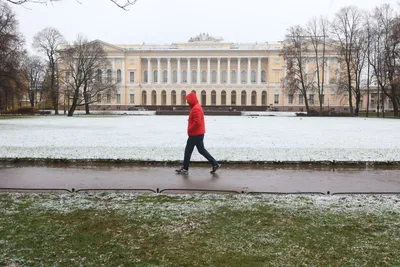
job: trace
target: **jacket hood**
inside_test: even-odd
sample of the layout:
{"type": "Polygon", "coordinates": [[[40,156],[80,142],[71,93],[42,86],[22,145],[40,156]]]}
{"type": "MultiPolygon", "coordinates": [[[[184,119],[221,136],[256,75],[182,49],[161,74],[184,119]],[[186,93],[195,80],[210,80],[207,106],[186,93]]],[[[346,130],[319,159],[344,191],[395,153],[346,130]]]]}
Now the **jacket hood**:
{"type": "Polygon", "coordinates": [[[197,97],[195,93],[192,92],[190,93],[186,96],[186,98],[191,108],[192,107],[195,105],[199,103],[197,97]]]}

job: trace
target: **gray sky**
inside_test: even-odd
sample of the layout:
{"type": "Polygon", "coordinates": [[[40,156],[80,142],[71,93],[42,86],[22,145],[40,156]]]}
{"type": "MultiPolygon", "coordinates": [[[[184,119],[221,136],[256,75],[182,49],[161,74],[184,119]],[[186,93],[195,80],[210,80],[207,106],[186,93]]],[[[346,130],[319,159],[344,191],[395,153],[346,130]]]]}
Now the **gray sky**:
{"type": "Polygon", "coordinates": [[[63,0],[62,2],[49,5],[28,4],[24,7],[18,6],[13,6],[20,22],[20,29],[26,38],[27,46],[31,51],[32,38],[38,31],[50,26],[58,29],[66,38],[71,43],[80,32],[92,40],[97,39],[116,44],[149,43],[164,44],[174,42],[186,42],[191,37],[197,35],[201,32],[207,32],[215,36],[222,36],[226,42],[275,42],[283,39],[287,28],[296,24],[304,25],[313,16],[325,15],[330,18],[343,6],[352,5],[371,10],[372,8],[384,3],[389,3],[398,10],[397,0],[276,0],[272,1],[262,0],[138,0],[137,4],[131,7],[129,11],[123,11],[108,0],[80,0],[81,4],[74,0],[63,0]]]}

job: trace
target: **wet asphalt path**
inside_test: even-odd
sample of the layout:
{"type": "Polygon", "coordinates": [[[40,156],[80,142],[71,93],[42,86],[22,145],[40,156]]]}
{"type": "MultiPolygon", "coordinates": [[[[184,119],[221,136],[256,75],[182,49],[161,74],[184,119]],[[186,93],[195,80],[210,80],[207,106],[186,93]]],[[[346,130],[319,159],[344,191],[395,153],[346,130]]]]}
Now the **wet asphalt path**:
{"type": "Polygon", "coordinates": [[[325,194],[328,190],[332,193],[343,192],[400,192],[400,169],[334,168],[298,168],[294,167],[280,168],[255,168],[251,167],[241,168],[223,167],[215,174],[209,174],[210,168],[202,167],[192,167],[188,176],[176,175],[173,167],[101,167],[70,167],[66,168],[48,167],[11,167],[1,166],[0,171],[0,188],[26,188],[95,189],[191,189],[228,190],[252,192],[321,192],[325,194]]]}

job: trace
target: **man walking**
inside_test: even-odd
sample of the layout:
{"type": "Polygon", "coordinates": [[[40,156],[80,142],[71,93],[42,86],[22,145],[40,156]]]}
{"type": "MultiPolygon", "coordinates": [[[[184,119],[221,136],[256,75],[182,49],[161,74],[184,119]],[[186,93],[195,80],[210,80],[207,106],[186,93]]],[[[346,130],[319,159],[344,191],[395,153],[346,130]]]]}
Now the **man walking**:
{"type": "Polygon", "coordinates": [[[205,148],[203,143],[205,131],[204,113],[202,108],[198,101],[196,94],[193,91],[186,96],[187,101],[191,108],[191,109],[188,121],[188,130],[187,128],[188,138],[187,143],[185,149],[184,156],[184,160],[183,167],[176,170],[177,173],[182,174],[188,174],[190,159],[195,146],[197,147],[198,152],[202,155],[209,161],[212,166],[211,173],[215,173],[215,171],[219,169],[221,165],[213,158],[205,148]]]}

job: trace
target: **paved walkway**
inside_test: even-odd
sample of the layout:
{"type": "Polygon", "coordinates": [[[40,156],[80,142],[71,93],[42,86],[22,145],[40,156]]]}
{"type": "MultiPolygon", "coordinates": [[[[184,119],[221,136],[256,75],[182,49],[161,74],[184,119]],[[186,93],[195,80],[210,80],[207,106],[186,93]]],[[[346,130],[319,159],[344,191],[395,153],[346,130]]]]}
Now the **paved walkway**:
{"type": "Polygon", "coordinates": [[[354,168],[332,169],[311,169],[291,167],[287,168],[272,167],[262,169],[222,167],[217,174],[209,174],[209,168],[201,167],[191,168],[189,176],[176,175],[173,167],[126,167],[122,168],[108,167],[80,168],[82,167],[66,168],[36,167],[0,167],[0,188],[44,188],[85,189],[89,188],[98,189],[113,189],[117,188],[140,189],[191,189],[228,190],[254,192],[325,192],[329,191],[333,193],[342,192],[400,192],[400,169],[358,169],[354,168]]]}

